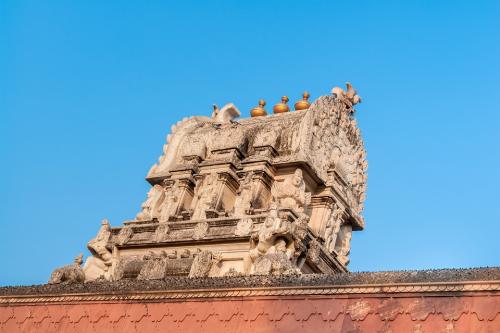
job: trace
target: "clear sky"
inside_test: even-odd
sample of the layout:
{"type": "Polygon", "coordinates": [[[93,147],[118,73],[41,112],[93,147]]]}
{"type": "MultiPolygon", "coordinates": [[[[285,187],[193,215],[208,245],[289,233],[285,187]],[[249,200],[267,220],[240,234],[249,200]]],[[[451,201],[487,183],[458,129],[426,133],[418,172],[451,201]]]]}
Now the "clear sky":
{"type": "Polygon", "coordinates": [[[359,271],[486,266],[499,266],[500,204],[500,1],[203,1],[1,1],[0,11],[0,285],[44,283],[54,268],[71,262],[80,251],[87,255],[86,242],[94,237],[104,216],[115,226],[136,215],[149,187],[144,176],[156,161],[172,124],[189,115],[210,115],[212,104],[235,103],[245,118],[261,97],[268,101],[269,111],[283,94],[295,101],[305,89],[315,98],[350,80],[363,98],[356,115],[366,144],[369,164],[368,193],[365,212],[366,230],[353,234],[350,270],[359,271]]]}

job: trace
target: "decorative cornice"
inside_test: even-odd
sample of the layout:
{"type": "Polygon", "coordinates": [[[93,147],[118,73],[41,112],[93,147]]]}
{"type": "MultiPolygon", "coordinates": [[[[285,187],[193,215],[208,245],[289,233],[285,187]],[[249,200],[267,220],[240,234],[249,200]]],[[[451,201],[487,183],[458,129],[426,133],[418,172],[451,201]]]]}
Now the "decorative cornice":
{"type": "Polygon", "coordinates": [[[417,293],[428,294],[453,293],[458,292],[462,295],[466,293],[489,292],[500,292],[500,281],[469,281],[462,282],[395,284],[347,285],[342,286],[286,287],[246,288],[211,289],[183,290],[157,291],[135,291],[106,293],[102,292],[62,294],[0,296],[0,305],[40,303],[105,302],[128,301],[155,302],[163,300],[187,299],[230,298],[239,297],[308,296],[357,295],[361,294],[367,297],[371,294],[378,297],[382,294],[408,294],[417,293]]]}

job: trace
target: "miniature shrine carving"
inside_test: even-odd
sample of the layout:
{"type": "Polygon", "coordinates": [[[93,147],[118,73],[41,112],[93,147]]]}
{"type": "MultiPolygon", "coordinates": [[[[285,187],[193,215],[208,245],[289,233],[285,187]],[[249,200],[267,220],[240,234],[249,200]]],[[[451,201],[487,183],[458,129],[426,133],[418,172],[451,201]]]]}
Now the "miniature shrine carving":
{"type": "Polygon", "coordinates": [[[80,268],[82,258],[73,264],[54,270],[50,283],[77,283],[82,281],[131,279],[152,280],[169,276],[210,277],[214,276],[271,275],[345,272],[350,259],[352,232],[364,229],[363,208],[366,190],[367,168],[366,152],[353,107],[362,100],[351,84],[346,89],[334,88],[331,95],[324,95],[311,102],[304,98],[295,112],[286,103],[277,105],[278,113],[267,115],[262,100],[252,117],[235,120],[241,112],[231,103],[220,109],[215,106],[211,115],[185,118],[173,125],[156,163],[150,169],[146,178],[151,187],[135,218],[112,228],[107,220],[103,220],[98,233],[87,245],[91,254],[80,268]]]}

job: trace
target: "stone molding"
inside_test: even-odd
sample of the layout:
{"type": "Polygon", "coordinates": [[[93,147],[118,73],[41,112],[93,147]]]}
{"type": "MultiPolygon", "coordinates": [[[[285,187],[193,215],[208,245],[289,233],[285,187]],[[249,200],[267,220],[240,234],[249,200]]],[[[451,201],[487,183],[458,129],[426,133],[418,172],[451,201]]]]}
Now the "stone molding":
{"type": "Polygon", "coordinates": [[[353,295],[365,295],[372,294],[376,296],[383,294],[442,294],[459,292],[461,296],[465,293],[478,293],[485,292],[490,295],[500,291],[500,281],[469,281],[465,282],[445,282],[423,283],[389,284],[351,285],[335,286],[293,287],[237,288],[215,289],[180,290],[158,291],[140,291],[119,293],[115,292],[111,293],[99,292],[50,295],[32,295],[0,296],[0,306],[19,304],[93,302],[114,302],[118,301],[145,302],[151,302],[180,299],[205,299],[241,297],[304,296],[353,295]]]}

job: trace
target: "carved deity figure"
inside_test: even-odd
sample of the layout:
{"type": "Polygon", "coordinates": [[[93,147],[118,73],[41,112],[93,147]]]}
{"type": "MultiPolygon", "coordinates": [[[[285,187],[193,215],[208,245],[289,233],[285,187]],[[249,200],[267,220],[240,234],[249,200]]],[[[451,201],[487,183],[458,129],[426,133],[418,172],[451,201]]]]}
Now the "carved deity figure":
{"type": "Polygon", "coordinates": [[[111,236],[111,230],[109,222],[107,219],[103,219],[101,223],[101,228],[100,228],[96,237],[88,242],[87,246],[90,252],[96,257],[106,262],[110,261],[112,257],[112,253],[107,247],[108,242],[111,236]]]}
{"type": "Polygon", "coordinates": [[[246,215],[250,209],[252,204],[253,196],[254,196],[252,182],[252,174],[248,173],[245,178],[241,184],[239,189],[237,193],[238,195],[236,198],[234,206],[234,215],[239,216],[246,215]]]}
{"type": "Polygon", "coordinates": [[[212,204],[214,193],[215,181],[215,177],[212,173],[204,177],[206,178],[195,188],[195,198],[194,202],[195,206],[192,217],[193,220],[198,219],[205,218],[206,216],[205,214],[206,210],[210,209],[212,204]]]}
{"type": "Polygon", "coordinates": [[[276,253],[276,248],[277,242],[278,238],[283,240],[284,239],[287,245],[286,254],[288,258],[292,257],[295,251],[292,237],[293,229],[294,229],[292,225],[289,221],[284,221],[279,218],[276,205],[273,202],[270,209],[269,214],[260,228],[257,235],[256,244],[254,248],[250,250],[244,264],[245,271],[249,273],[256,259],[267,254],[276,253]]]}
{"type": "Polygon", "coordinates": [[[83,283],[85,280],[85,275],[81,267],[83,260],[83,254],[81,254],[75,258],[74,263],[69,265],[58,268],[52,272],[51,276],[48,282],[49,284],[68,283],[83,283]]]}
{"type": "Polygon", "coordinates": [[[290,260],[291,255],[289,249],[287,245],[287,239],[282,237],[278,237],[275,241],[274,245],[270,247],[266,254],[257,258],[255,261],[254,266],[255,268],[253,274],[260,275],[270,275],[268,274],[277,275],[300,274],[300,270],[295,266],[294,266],[290,260]]]}
{"type": "Polygon", "coordinates": [[[164,191],[162,186],[156,183],[150,190],[147,195],[147,199],[141,206],[141,212],[137,214],[136,219],[142,221],[146,221],[151,220],[154,218],[159,218],[161,205],[164,199],[164,191]]]}
{"type": "Polygon", "coordinates": [[[336,241],[342,222],[343,209],[339,206],[335,204],[334,208],[331,213],[326,226],[324,240],[325,238],[325,247],[329,252],[333,252],[335,248],[336,241]]]}
{"type": "Polygon", "coordinates": [[[87,259],[83,268],[85,275],[85,281],[94,280],[103,277],[109,279],[111,275],[110,269],[112,265],[113,261],[112,253],[108,247],[108,243],[111,236],[111,231],[108,219],[104,219],[101,224],[102,224],[96,237],[88,242],[87,247],[93,256],[88,258],[87,259]]]}
{"type": "Polygon", "coordinates": [[[164,198],[163,203],[160,209],[159,222],[167,222],[171,216],[175,215],[178,202],[180,195],[180,189],[177,185],[173,185],[165,188],[164,193],[164,198]]]}
{"type": "Polygon", "coordinates": [[[293,176],[287,178],[283,183],[279,184],[277,183],[273,188],[273,193],[274,199],[278,204],[280,208],[286,208],[294,210],[300,213],[304,212],[306,207],[310,200],[310,193],[306,193],[302,170],[297,168],[293,175],[293,176]]]}
{"type": "Polygon", "coordinates": [[[352,234],[352,226],[348,224],[344,224],[340,229],[336,244],[335,249],[338,254],[337,259],[343,264],[347,266],[350,260],[349,257],[350,249],[351,245],[350,245],[352,234]]]}

